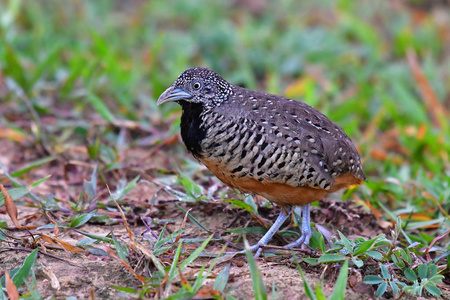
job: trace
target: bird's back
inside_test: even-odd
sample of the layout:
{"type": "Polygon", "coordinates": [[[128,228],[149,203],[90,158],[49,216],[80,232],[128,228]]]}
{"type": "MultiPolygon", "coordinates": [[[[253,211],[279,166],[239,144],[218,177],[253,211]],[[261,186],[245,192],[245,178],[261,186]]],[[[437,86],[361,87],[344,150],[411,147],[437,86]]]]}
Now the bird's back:
{"type": "Polygon", "coordinates": [[[197,156],[217,177],[229,185],[245,191],[260,194],[274,202],[298,205],[318,200],[328,193],[352,184],[357,184],[365,179],[362,169],[359,154],[352,142],[342,129],[318,111],[303,102],[232,86],[232,91],[227,100],[210,110],[202,111],[200,115],[200,126],[205,136],[200,142],[201,154],[197,156]],[[295,198],[298,203],[291,203],[295,198]]]}

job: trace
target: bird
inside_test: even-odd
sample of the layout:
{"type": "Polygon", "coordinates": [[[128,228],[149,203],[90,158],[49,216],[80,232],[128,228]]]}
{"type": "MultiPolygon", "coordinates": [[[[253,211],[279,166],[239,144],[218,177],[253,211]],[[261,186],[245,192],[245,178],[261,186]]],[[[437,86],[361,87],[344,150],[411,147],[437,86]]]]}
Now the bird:
{"type": "Polygon", "coordinates": [[[249,249],[259,256],[262,252],[262,245],[266,245],[292,213],[294,207],[300,206],[302,219],[300,238],[284,247],[288,249],[308,245],[312,235],[310,225],[310,203],[321,200],[329,194],[353,185],[361,185],[366,179],[363,170],[360,156],[355,146],[344,130],[319,111],[301,101],[244,88],[228,82],[212,70],[202,67],[195,67],[183,71],[172,85],[163,92],[157,101],[157,105],[172,102],[178,103],[182,109],[180,128],[181,137],[187,149],[200,163],[204,165],[219,179],[228,186],[249,194],[262,196],[280,208],[280,215],[262,238],[249,249]]]}

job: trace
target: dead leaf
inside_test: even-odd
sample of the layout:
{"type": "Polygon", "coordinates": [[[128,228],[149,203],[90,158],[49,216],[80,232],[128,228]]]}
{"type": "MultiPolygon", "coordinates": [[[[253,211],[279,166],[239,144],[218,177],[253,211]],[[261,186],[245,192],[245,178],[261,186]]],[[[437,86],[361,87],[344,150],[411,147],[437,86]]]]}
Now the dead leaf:
{"type": "Polygon", "coordinates": [[[164,287],[168,280],[169,272],[166,272],[165,276],[160,285],[162,287],[164,287]]]}
{"type": "Polygon", "coordinates": [[[189,281],[185,278],[184,277],[180,269],[178,269],[181,282],[182,285],[189,285],[189,281]]]}
{"type": "Polygon", "coordinates": [[[19,223],[17,219],[18,212],[14,202],[9,194],[2,184],[0,184],[0,189],[3,195],[4,199],[5,206],[8,214],[14,224],[17,228],[22,229],[22,227],[19,223]]]}
{"type": "Polygon", "coordinates": [[[43,272],[48,276],[51,282],[51,287],[56,290],[58,290],[60,289],[60,285],[59,281],[54,273],[48,268],[41,263],[40,264],[42,267],[43,272]]]}
{"type": "Polygon", "coordinates": [[[58,238],[54,237],[53,238],[44,234],[40,234],[40,237],[45,241],[51,244],[57,245],[63,247],[64,249],[65,250],[74,253],[85,253],[86,251],[82,249],[75,246],[73,246],[66,242],[58,238]]]}
{"type": "Polygon", "coordinates": [[[407,220],[408,219],[412,221],[428,221],[433,219],[433,218],[425,214],[421,213],[415,213],[411,214],[407,213],[404,213],[399,215],[403,220],[407,220]]]}
{"type": "Polygon", "coordinates": [[[5,272],[5,283],[8,296],[9,296],[10,300],[16,300],[20,299],[20,297],[16,287],[10,276],[8,272],[5,272]]]}
{"type": "Polygon", "coordinates": [[[0,138],[5,138],[15,142],[23,142],[29,139],[28,138],[28,137],[22,133],[18,131],[14,130],[10,128],[2,128],[2,129],[0,132],[0,138]]]}
{"type": "Polygon", "coordinates": [[[370,153],[373,158],[380,161],[386,161],[388,157],[388,155],[384,150],[377,148],[373,148],[370,153]]]}
{"type": "Polygon", "coordinates": [[[205,286],[199,290],[193,299],[207,299],[214,298],[214,296],[220,295],[220,291],[215,290],[211,289],[212,288],[207,285],[205,286]]]}

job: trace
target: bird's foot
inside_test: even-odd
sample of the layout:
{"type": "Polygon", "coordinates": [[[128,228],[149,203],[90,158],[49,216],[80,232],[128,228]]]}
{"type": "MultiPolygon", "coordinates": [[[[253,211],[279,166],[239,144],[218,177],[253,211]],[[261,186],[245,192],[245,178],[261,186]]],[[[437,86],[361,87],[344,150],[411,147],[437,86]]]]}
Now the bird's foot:
{"type": "Polygon", "coordinates": [[[305,249],[308,244],[309,246],[309,241],[311,237],[311,232],[305,232],[307,233],[303,233],[299,239],[283,247],[287,249],[296,248],[300,246],[303,248],[301,249],[305,249]]]}
{"type": "MultiPolygon", "coordinates": [[[[284,222],[287,218],[288,219],[292,209],[289,207],[287,214],[283,209],[274,223],[271,227],[266,233],[259,241],[258,243],[250,247],[250,251],[252,252],[256,252],[256,253],[254,257],[256,258],[260,256],[262,251],[261,245],[262,246],[267,244],[273,236],[278,230],[284,222]]],[[[241,251],[234,253],[236,254],[245,254],[247,250],[243,250],[241,251]]]]}
{"type": "MultiPolygon", "coordinates": [[[[260,256],[262,250],[261,245],[263,245],[262,243],[258,243],[250,247],[249,249],[252,253],[256,252],[255,256],[254,257],[256,258],[260,256]]],[[[231,255],[246,254],[247,249],[242,250],[237,252],[229,252],[226,254],[231,255]]]]}
{"type": "Polygon", "coordinates": [[[310,225],[310,204],[307,204],[302,207],[302,229],[301,231],[302,233],[299,239],[283,247],[288,249],[292,248],[295,248],[301,245],[303,250],[309,243],[310,239],[312,235],[310,225]]]}
{"type": "MultiPolygon", "coordinates": [[[[251,245],[249,250],[252,252],[254,252],[258,251],[263,243],[258,243],[252,246],[251,245]]],[[[246,253],[246,249],[243,250],[237,253],[241,253],[245,254],[246,253]]]]}

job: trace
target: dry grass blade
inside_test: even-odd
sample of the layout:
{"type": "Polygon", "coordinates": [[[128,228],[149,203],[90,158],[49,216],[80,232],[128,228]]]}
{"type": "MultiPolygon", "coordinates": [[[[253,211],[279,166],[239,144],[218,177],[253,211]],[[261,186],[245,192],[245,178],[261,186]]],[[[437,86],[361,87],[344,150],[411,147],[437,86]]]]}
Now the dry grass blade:
{"type": "Polygon", "coordinates": [[[96,248],[101,249],[107,253],[112,257],[123,264],[143,285],[145,282],[145,280],[143,276],[139,275],[131,268],[129,264],[117,256],[117,255],[109,246],[105,245],[96,245],[95,249],[96,248]]]}
{"type": "Polygon", "coordinates": [[[447,231],[441,235],[434,238],[433,240],[427,248],[425,252],[426,256],[427,256],[427,260],[428,262],[432,260],[429,254],[430,249],[434,246],[435,243],[443,238],[449,234],[450,234],[450,230],[447,231]]]}
{"type": "Polygon", "coordinates": [[[164,267],[162,264],[155,255],[143,246],[140,244],[133,242],[131,242],[131,247],[132,245],[135,249],[139,249],[147,258],[151,259],[154,264],[158,269],[161,273],[165,273],[164,267]]]}
{"type": "MultiPolygon", "coordinates": [[[[192,208],[188,210],[185,214],[182,224],[180,229],[184,229],[186,224],[186,223],[189,213],[192,209],[192,208]]],[[[177,237],[175,243],[178,243],[181,237],[181,232],[177,237]]]]}
{"type": "Polygon", "coordinates": [[[40,237],[45,241],[51,244],[58,245],[64,248],[64,250],[75,253],[85,253],[86,251],[80,248],[71,245],[66,242],[62,241],[62,240],[55,237],[53,237],[53,238],[44,234],[40,234],[40,237]]]}
{"type": "Polygon", "coordinates": [[[5,282],[7,293],[8,295],[11,300],[16,300],[20,299],[19,292],[18,294],[17,288],[11,278],[8,272],[5,272],[5,282]]]}
{"type": "Polygon", "coordinates": [[[51,286],[53,289],[58,290],[61,288],[59,281],[54,273],[48,268],[41,263],[40,264],[41,266],[43,271],[47,276],[50,280],[51,282],[51,286]]]}
{"type": "Polygon", "coordinates": [[[14,202],[9,194],[2,184],[0,184],[0,189],[3,195],[6,209],[7,212],[12,221],[17,228],[22,229],[22,227],[19,223],[17,219],[18,211],[17,213],[17,208],[14,202]]]}
{"type": "Polygon", "coordinates": [[[130,244],[134,249],[138,249],[147,257],[151,259],[154,264],[158,269],[160,271],[164,274],[164,267],[154,254],[138,243],[135,242],[133,233],[129,227],[124,213],[123,212],[123,211],[113,196],[110,190],[108,185],[106,185],[109,193],[111,197],[120,211],[121,217],[125,226],[130,239],[130,244]]]}
{"type": "Polygon", "coordinates": [[[420,92],[427,110],[430,115],[433,125],[441,129],[446,126],[442,122],[446,122],[448,113],[446,111],[444,106],[442,105],[423,72],[418,60],[416,53],[413,49],[409,49],[407,53],[407,59],[414,78],[417,83],[420,92]]]}
{"type": "Polygon", "coordinates": [[[112,198],[116,205],[119,211],[120,211],[121,217],[130,239],[130,241],[134,242],[134,235],[132,231],[128,225],[125,214],[124,215],[123,211],[120,206],[117,202],[112,194],[108,185],[106,185],[108,190],[108,192],[111,198],[112,198]]]}
{"type": "Polygon", "coordinates": [[[179,273],[180,280],[182,285],[189,285],[189,281],[184,277],[183,276],[183,275],[180,269],[178,269],[179,273]]]}

